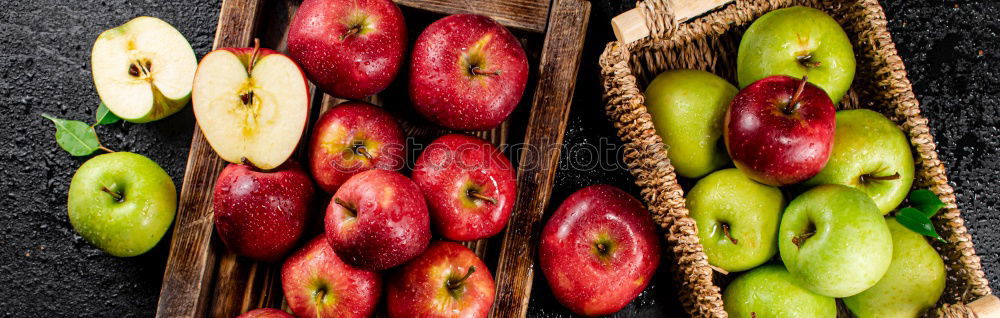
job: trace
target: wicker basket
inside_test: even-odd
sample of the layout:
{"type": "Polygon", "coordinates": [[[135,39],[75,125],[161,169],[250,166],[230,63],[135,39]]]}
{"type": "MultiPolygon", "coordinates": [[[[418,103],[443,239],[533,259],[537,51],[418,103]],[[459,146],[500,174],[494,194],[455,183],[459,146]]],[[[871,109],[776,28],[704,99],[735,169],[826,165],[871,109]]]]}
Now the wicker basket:
{"type": "Polygon", "coordinates": [[[777,8],[800,5],[818,8],[830,14],[843,26],[854,46],[857,63],[856,75],[851,89],[839,106],[843,109],[867,108],[879,111],[893,120],[907,133],[913,146],[917,169],[914,187],[931,189],[947,204],[946,209],[934,218],[935,227],[948,242],[933,244],[944,258],[947,269],[947,285],[936,315],[952,317],[972,317],[971,312],[962,303],[991,293],[969,235],[955,203],[955,198],[925,118],[921,114],[905,69],[886,26],[886,19],[878,0],[803,0],[737,1],[696,19],[676,25],[667,0],[647,0],[637,5],[652,36],[632,43],[610,42],[600,59],[607,112],[626,148],[624,159],[642,190],[642,196],[657,223],[665,230],[668,246],[673,251],[676,279],[680,286],[680,297],[687,311],[697,317],[725,317],[719,282],[728,281],[709,265],[698,238],[695,223],[688,215],[683,190],[668,159],[667,150],[656,133],[644,103],[644,86],[661,72],[672,69],[691,68],[709,71],[735,83],[736,58],[740,37],[750,23],[765,13],[777,8]]]}

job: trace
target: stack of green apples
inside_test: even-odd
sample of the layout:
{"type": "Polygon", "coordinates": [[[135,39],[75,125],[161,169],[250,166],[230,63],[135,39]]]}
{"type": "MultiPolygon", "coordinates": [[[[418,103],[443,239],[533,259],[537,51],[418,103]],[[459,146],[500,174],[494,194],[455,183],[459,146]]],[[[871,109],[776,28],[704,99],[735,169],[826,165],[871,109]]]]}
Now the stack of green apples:
{"type": "Polygon", "coordinates": [[[668,158],[679,176],[697,181],[685,198],[709,263],[725,274],[739,272],[723,292],[725,308],[731,317],[836,317],[838,297],[856,317],[918,317],[934,305],[943,291],[946,277],[943,261],[924,236],[905,227],[893,216],[910,191],[914,176],[914,161],[906,135],[892,121],[877,112],[861,109],[836,111],[836,106],[847,93],[854,78],[855,60],[850,39],[834,19],[822,11],[804,6],[771,11],[754,22],[744,33],[738,51],[737,78],[740,89],[719,76],[700,70],[669,70],[657,76],[646,88],[646,103],[658,133],[668,150],[668,158]]]}

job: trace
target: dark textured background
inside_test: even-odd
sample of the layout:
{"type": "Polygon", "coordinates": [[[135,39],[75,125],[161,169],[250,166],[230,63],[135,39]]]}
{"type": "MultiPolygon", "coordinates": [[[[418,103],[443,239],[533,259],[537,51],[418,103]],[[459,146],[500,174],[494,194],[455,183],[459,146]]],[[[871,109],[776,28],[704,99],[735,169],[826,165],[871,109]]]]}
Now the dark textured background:
{"type": "MultiPolygon", "coordinates": [[[[65,212],[65,197],[72,174],[85,159],[73,158],[55,146],[52,125],[37,115],[47,113],[66,118],[91,121],[98,101],[89,73],[89,50],[98,33],[138,15],[157,16],[171,23],[190,40],[199,57],[209,52],[220,3],[216,0],[126,0],[80,1],[37,0],[5,2],[0,10],[0,104],[4,112],[0,119],[0,166],[3,194],[0,212],[0,316],[151,316],[155,309],[168,241],[141,257],[122,259],[110,257],[87,244],[72,230],[65,212]]],[[[1000,242],[997,187],[1000,183],[1000,77],[1000,3],[989,1],[893,0],[883,2],[894,38],[934,134],[980,256],[995,290],[1000,288],[1000,242]]],[[[607,21],[633,1],[596,2],[575,100],[566,137],[566,144],[598,143],[602,137],[617,142],[603,114],[596,59],[610,35],[607,21]]],[[[189,107],[176,115],[154,123],[142,125],[120,124],[99,127],[98,133],[107,147],[145,154],[165,168],[180,186],[194,120],[189,107]]],[[[557,176],[552,201],[556,204],[578,188],[597,183],[611,183],[636,193],[628,171],[578,171],[562,168],[557,176]]],[[[676,308],[667,274],[660,274],[652,286],[620,316],[650,316],[676,308]]],[[[567,312],[557,305],[539,277],[529,316],[561,316],[567,312]]]]}

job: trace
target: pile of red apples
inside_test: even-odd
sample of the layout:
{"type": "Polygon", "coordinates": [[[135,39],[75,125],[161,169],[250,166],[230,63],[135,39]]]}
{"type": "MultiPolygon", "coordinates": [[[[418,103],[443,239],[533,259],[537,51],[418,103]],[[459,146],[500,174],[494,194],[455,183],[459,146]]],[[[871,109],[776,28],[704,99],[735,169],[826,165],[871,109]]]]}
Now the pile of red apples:
{"type": "MultiPolygon", "coordinates": [[[[495,295],[493,276],[478,255],[454,241],[478,240],[499,234],[507,224],[516,196],[515,172],[508,158],[490,142],[457,132],[438,137],[418,155],[409,177],[400,172],[406,164],[406,137],[396,118],[382,108],[359,100],[385,90],[409,61],[408,93],[414,109],[430,122],[454,131],[485,130],[497,127],[511,114],[523,95],[528,75],[527,56],[516,38],[507,29],[488,17],[466,14],[444,17],[424,29],[407,55],[407,30],[401,10],[389,0],[305,0],[290,23],[286,55],[257,45],[251,48],[221,48],[206,55],[198,66],[193,85],[192,103],[201,131],[216,153],[229,163],[215,183],[213,202],[215,228],[222,242],[236,254],[263,262],[282,262],[282,286],[289,308],[298,317],[365,317],[373,315],[381,299],[389,317],[487,317],[495,295]],[[307,133],[310,104],[309,81],[327,94],[349,100],[324,112],[307,133]],[[308,165],[291,159],[303,135],[308,137],[308,165]],[[315,238],[305,237],[311,222],[322,220],[324,232],[315,238]],[[315,199],[328,197],[317,192],[330,195],[324,214],[309,209],[315,199]]],[[[546,230],[541,257],[544,267],[558,268],[558,285],[577,289],[599,280],[588,271],[578,282],[568,282],[565,277],[580,277],[583,267],[570,267],[596,258],[595,269],[614,262],[632,262],[635,257],[643,259],[638,286],[630,279],[623,300],[613,299],[618,310],[641,291],[659,260],[657,237],[643,205],[620,190],[602,185],[585,189],[595,194],[569,198],[553,219],[570,219],[549,225],[570,229],[582,214],[589,223],[603,224],[600,232],[582,233],[546,230]],[[582,249],[583,256],[568,255],[578,250],[551,252],[571,241],[601,240],[582,249]],[[625,225],[607,221],[607,215],[625,215],[625,225]],[[548,265],[557,258],[570,259],[566,264],[548,265]],[[622,209],[596,209],[607,202],[622,209]]],[[[249,312],[248,316],[289,316],[283,311],[265,309],[249,312]]],[[[579,303],[592,307],[593,299],[579,299],[579,303]]]]}

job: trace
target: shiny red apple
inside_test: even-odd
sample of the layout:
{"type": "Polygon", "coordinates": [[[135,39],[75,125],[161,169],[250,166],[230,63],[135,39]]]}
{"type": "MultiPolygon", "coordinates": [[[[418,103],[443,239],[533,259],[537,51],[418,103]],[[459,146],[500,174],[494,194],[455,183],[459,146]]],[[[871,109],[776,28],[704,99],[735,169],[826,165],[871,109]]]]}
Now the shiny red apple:
{"type": "Polygon", "coordinates": [[[289,25],[287,44],[289,55],[302,65],[309,79],[323,90],[335,96],[350,99],[358,99],[375,94],[385,89],[396,76],[403,60],[407,42],[406,27],[401,10],[390,0],[304,0],[289,25]]]}
{"type": "Polygon", "coordinates": [[[618,188],[607,185],[594,185],[582,189],[569,196],[558,208],[544,226],[540,244],[540,256],[541,268],[552,291],[559,302],[577,314],[588,316],[609,315],[622,309],[647,286],[660,261],[659,239],[652,218],[641,202],[618,188]]]}
{"type": "Polygon", "coordinates": [[[236,318],[294,318],[296,317],[284,311],[278,309],[270,308],[261,308],[245,312],[236,318]]]}
{"type": "Polygon", "coordinates": [[[332,194],[348,179],[355,174],[372,169],[400,170],[405,165],[405,135],[395,119],[388,113],[379,107],[362,102],[345,102],[326,111],[318,120],[313,129],[310,145],[310,169],[314,179],[321,189],[332,194]]]}
{"type": "Polygon", "coordinates": [[[430,240],[431,234],[428,213],[424,197],[419,188],[408,178],[398,172],[375,169],[362,172],[353,176],[339,188],[332,198],[326,213],[325,226],[327,238],[334,251],[349,265],[368,270],[382,270],[400,265],[414,258],[424,251],[430,240]]]}
{"type": "Polygon", "coordinates": [[[281,267],[281,281],[284,295],[290,309],[300,318],[333,317],[368,317],[372,316],[379,301],[382,289],[382,277],[380,273],[352,267],[342,261],[329,245],[325,237],[321,234],[289,257],[281,267]]]}
{"type": "Polygon", "coordinates": [[[309,214],[309,205],[314,193],[312,182],[302,167],[297,163],[290,160],[273,170],[264,171],[245,165],[231,164],[224,168],[216,182],[213,199],[214,221],[217,233],[226,246],[236,254],[248,257],[256,260],[270,262],[278,261],[293,248],[303,233],[309,214]]]}
{"type": "Polygon", "coordinates": [[[773,186],[780,186],[798,183],[807,180],[821,171],[826,164],[832,150],[835,126],[835,108],[829,96],[820,88],[802,79],[779,75],[759,80],[742,89],[734,98],[727,112],[724,125],[724,139],[730,156],[737,167],[753,180],[773,186]]]}
{"type": "Polygon", "coordinates": [[[449,134],[436,139],[423,152],[417,160],[412,175],[414,180],[421,189],[427,200],[434,227],[440,235],[450,240],[465,241],[474,240],[492,236],[503,230],[511,213],[516,195],[516,183],[514,169],[506,156],[490,143],[477,137],[460,134],[449,134]]]}
{"type": "Polygon", "coordinates": [[[527,82],[528,70],[526,55],[518,40],[503,26],[488,17],[468,14],[458,14],[443,18],[433,23],[422,32],[413,47],[409,91],[415,109],[429,120],[449,129],[464,130],[484,130],[494,128],[504,121],[516,107],[522,96],[527,82]]]}
{"type": "Polygon", "coordinates": [[[495,285],[493,277],[484,263],[468,248],[456,243],[444,241],[436,241],[431,244],[424,253],[395,272],[387,282],[386,291],[388,317],[469,317],[488,317],[495,295],[495,285]]]}

